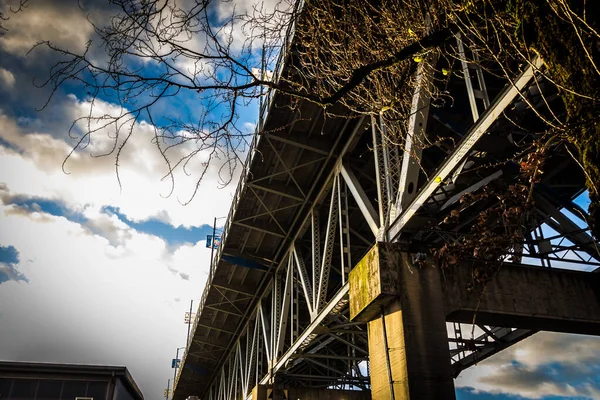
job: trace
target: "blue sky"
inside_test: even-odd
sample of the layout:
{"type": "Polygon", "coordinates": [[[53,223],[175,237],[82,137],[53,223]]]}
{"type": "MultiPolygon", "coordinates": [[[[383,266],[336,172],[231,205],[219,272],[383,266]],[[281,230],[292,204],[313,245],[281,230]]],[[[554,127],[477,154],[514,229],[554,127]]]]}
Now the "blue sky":
{"type": "Polygon", "coordinates": [[[0,245],[0,284],[1,284],[10,280],[19,281],[23,281],[27,282],[27,278],[23,274],[19,272],[16,266],[18,265],[20,261],[19,252],[15,247],[11,246],[7,246],[5,247],[0,245]]]}
{"type": "MultiPolygon", "coordinates": [[[[79,9],[77,0],[52,0],[32,4],[20,14],[13,15],[6,25],[9,30],[0,40],[0,338],[0,359],[127,365],[148,399],[159,398],[173,371],[169,368],[177,347],[184,345],[186,332],[183,316],[191,300],[198,301],[206,279],[210,254],[203,241],[212,231],[213,218],[227,215],[238,177],[223,190],[216,168],[210,168],[197,195],[186,207],[198,178],[176,170],[177,185],[172,195],[162,159],[151,143],[153,127],[145,117],[132,126],[135,134],[119,162],[121,186],[115,176],[114,157],[93,158],[109,145],[110,132],[104,131],[87,149],[76,154],[62,171],[62,162],[74,144],[68,133],[72,121],[88,112],[90,104],[86,89],[74,84],[59,89],[46,109],[39,111],[49,91],[33,87],[32,80],[42,78],[57,57],[43,49],[26,54],[36,41],[45,39],[79,51],[93,35],[85,14],[104,22],[111,8],[98,1],[80,1],[85,10],[79,9]]],[[[458,400],[600,398],[600,341],[588,337],[542,333],[462,373],[456,381],[458,400]]],[[[187,93],[156,105],[157,124],[167,117],[197,118],[199,110],[195,94],[187,93]]],[[[250,133],[258,113],[256,104],[240,109],[240,129],[250,133]]],[[[94,105],[99,115],[118,111],[114,94],[102,94],[94,105]]],[[[204,158],[203,152],[190,170],[199,170],[204,158]]],[[[221,2],[224,12],[237,2],[221,2]]],[[[240,10],[249,3],[237,1],[240,10]]],[[[580,199],[582,207],[587,208],[586,199],[580,199]]],[[[11,2],[0,0],[0,8],[11,2]]]]}

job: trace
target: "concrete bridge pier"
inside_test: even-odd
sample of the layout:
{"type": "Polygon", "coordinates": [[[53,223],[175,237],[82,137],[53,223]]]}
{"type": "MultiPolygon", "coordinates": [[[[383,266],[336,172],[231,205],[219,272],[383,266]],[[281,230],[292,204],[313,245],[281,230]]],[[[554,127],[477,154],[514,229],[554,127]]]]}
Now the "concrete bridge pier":
{"type": "Polygon", "coordinates": [[[439,275],[435,268],[414,266],[408,254],[395,251],[388,251],[385,244],[377,244],[350,273],[350,306],[351,318],[356,321],[368,322],[369,355],[372,399],[377,400],[391,399],[400,400],[426,400],[455,399],[454,387],[447,336],[444,304],[439,275]]]}

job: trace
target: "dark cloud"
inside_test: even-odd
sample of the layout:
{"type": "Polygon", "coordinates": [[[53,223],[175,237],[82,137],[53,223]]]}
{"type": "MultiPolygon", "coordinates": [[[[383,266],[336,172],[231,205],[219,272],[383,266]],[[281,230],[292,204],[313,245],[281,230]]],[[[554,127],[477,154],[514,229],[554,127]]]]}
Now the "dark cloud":
{"type": "MultiPolygon", "coordinates": [[[[13,81],[12,85],[4,83],[3,94],[0,98],[0,107],[8,115],[19,119],[21,125],[33,128],[40,128],[39,132],[51,132],[61,135],[66,135],[66,129],[70,123],[66,116],[64,92],[61,88],[56,94],[56,103],[51,103],[44,113],[38,114],[34,110],[42,108],[52,92],[51,87],[41,88],[37,87],[47,79],[50,67],[65,58],[43,46],[39,46],[31,51],[35,44],[47,40],[58,46],[74,51],[84,50],[87,41],[94,38],[94,30],[86,18],[86,14],[98,19],[105,17],[109,11],[107,2],[87,2],[85,9],[79,8],[77,0],[31,1],[21,12],[14,14],[10,13],[10,19],[4,23],[7,31],[0,39],[0,70],[0,74],[13,81]]],[[[4,9],[14,5],[18,1],[0,0],[0,7],[4,9]]]]}
{"type": "Polygon", "coordinates": [[[190,277],[190,275],[186,273],[180,272],[179,275],[183,280],[189,281],[190,277]]]}

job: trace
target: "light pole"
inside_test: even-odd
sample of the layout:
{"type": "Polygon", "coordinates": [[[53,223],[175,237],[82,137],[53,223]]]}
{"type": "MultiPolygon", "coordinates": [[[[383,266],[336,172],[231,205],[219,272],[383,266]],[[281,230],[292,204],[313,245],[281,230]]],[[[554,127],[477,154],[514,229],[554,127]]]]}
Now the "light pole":
{"type": "Polygon", "coordinates": [[[170,392],[170,378],[168,381],[167,387],[164,392],[165,398],[165,400],[168,400],[170,392]]]}
{"type": "Polygon", "coordinates": [[[215,244],[216,230],[216,226],[217,220],[226,218],[228,217],[215,217],[214,220],[213,227],[213,231],[211,245],[211,255],[209,269],[208,282],[210,283],[212,279],[214,255],[215,244]]]}
{"type": "MultiPolygon", "coordinates": [[[[188,325],[186,344],[187,345],[189,345],[189,341],[191,330],[191,321],[195,318],[195,314],[197,314],[192,311],[193,309],[193,305],[194,299],[192,299],[190,303],[190,308],[189,312],[186,312],[184,318],[184,323],[188,325]]],[[[196,300],[201,301],[201,298],[200,300],[196,299],[196,300]]]]}
{"type": "Polygon", "coordinates": [[[177,370],[179,367],[179,360],[178,356],[179,352],[180,349],[184,349],[187,347],[183,346],[185,347],[178,347],[176,350],[176,357],[174,363],[174,371],[173,388],[175,387],[177,374],[177,370]]]}
{"type": "Polygon", "coordinates": [[[189,344],[189,340],[191,324],[192,316],[193,303],[193,299],[192,298],[190,305],[190,309],[188,319],[188,328],[187,333],[186,346],[190,345],[189,344]]]}

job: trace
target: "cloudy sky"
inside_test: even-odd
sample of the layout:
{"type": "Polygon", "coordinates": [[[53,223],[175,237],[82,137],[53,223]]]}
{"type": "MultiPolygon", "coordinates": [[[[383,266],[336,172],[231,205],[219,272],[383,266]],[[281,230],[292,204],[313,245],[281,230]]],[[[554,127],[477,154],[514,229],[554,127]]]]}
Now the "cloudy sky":
{"type": "MultiPolygon", "coordinates": [[[[43,48],[28,52],[41,39],[79,52],[94,35],[85,15],[96,21],[106,21],[112,10],[101,1],[30,0],[28,7],[2,24],[9,30],[0,38],[0,359],[11,360],[126,365],[148,399],[159,399],[172,373],[170,362],[178,347],[185,345],[186,327],[182,319],[191,299],[198,301],[206,279],[210,250],[205,248],[205,235],[211,232],[212,218],[227,215],[235,183],[222,190],[215,168],[209,170],[191,204],[183,206],[195,189],[196,177],[176,171],[177,185],[171,197],[169,181],[160,180],[165,175],[164,163],[152,145],[153,125],[143,119],[132,126],[134,134],[120,161],[120,186],[116,178],[114,158],[89,156],[101,153],[108,144],[100,138],[72,157],[63,170],[62,163],[75,143],[68,133],[72,122],[89,111],[90,100],[85,90],[74,85],[60,88],[49,105],[39,112],[50,92],[32,85],[47,76],[49,66],[57,60],[56,55],[43,48]]],[[[600,341],[588,337],[542,333],[463,373],[456,382],[459,399],[533,399],[600,398],[600,341]]],[[[96,99],[95,110],[100,115],[119,109],[108,99],[96,99]]],[[[240,125],[253,126],[256,112],[252,106],[240,125]]],[[[168,103],[161,106],[166,114],[181,110],[182,104],[168,103]]],[[[12,3],[0,0],[3,11],[12,3]]]]}

